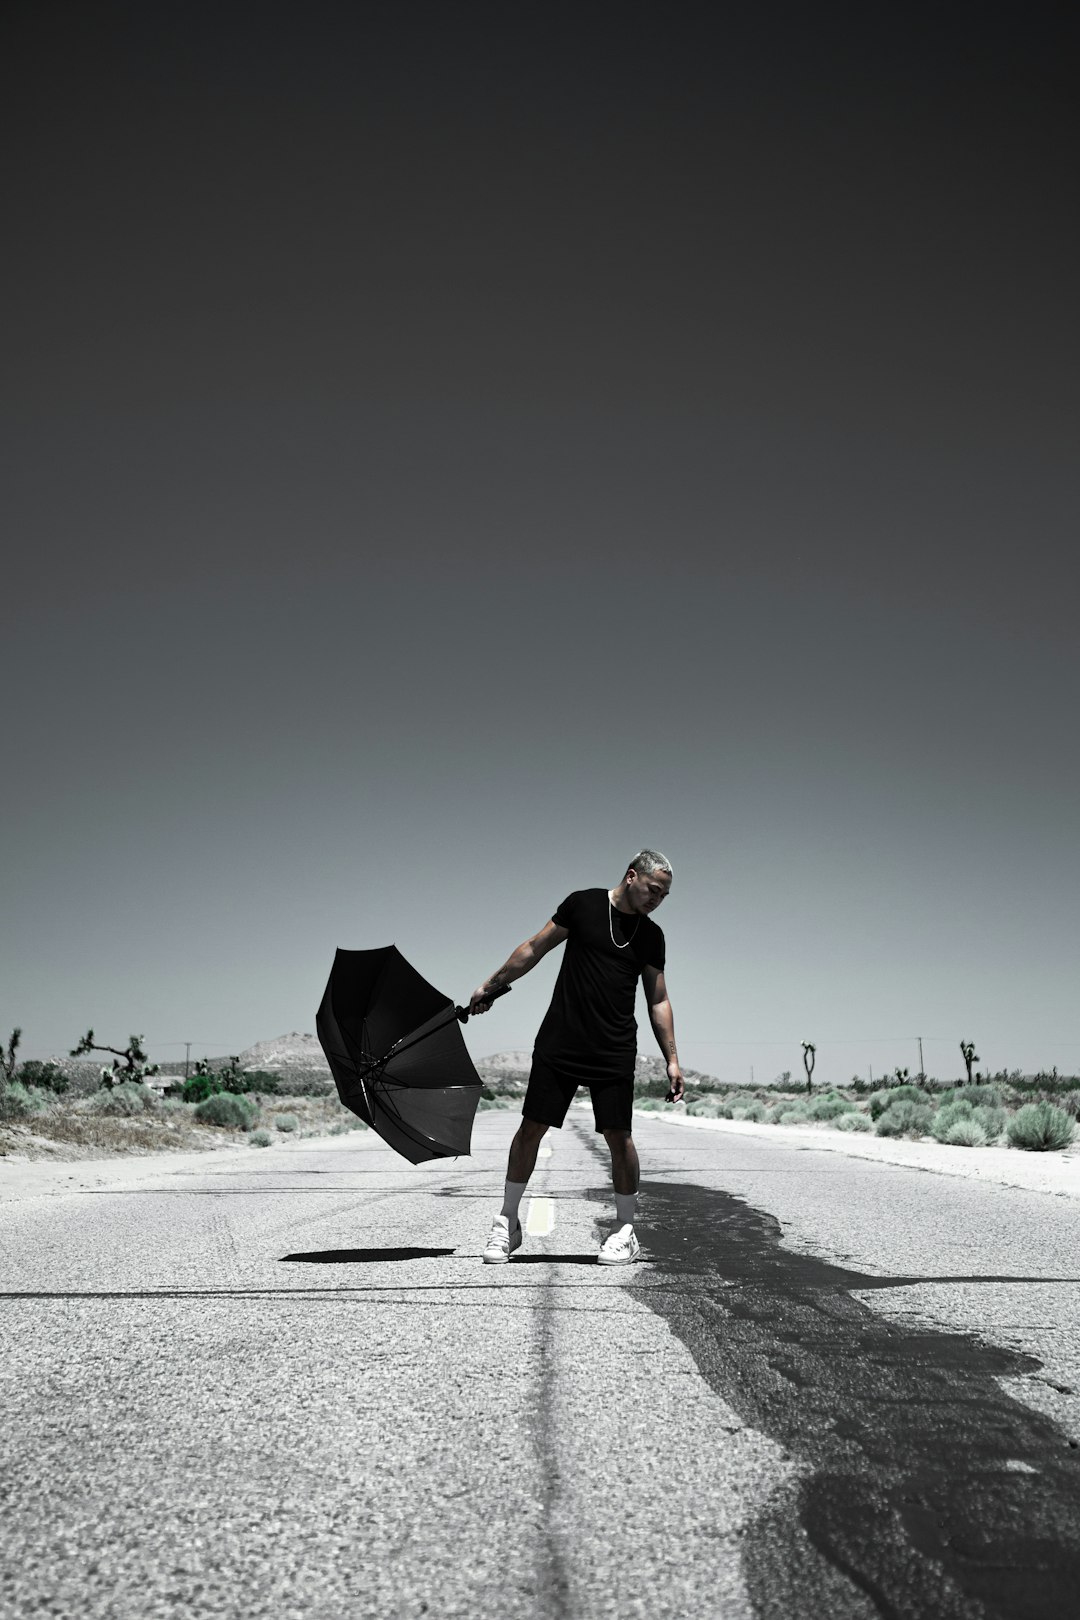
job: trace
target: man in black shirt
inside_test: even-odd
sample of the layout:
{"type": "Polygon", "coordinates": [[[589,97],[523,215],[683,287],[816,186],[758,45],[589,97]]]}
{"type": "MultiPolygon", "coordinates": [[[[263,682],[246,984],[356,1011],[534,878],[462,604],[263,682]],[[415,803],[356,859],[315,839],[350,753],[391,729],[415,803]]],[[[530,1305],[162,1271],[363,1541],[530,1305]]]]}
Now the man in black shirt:
{"type": "Polygon", "coordinates": [[[484,1255],[486,1263],[503,1263],[522,1243],[518,1209],[547,1128],[561,1126],[578,1086],[589,1087],[596,1127],[609,1144],[618,1225],[599,1250],[600,1264],[627,1264],[640,1253],[633,1225],[640,1166],[631,1131],[637,1027],[633,1011],[639,977],[644,984],[652,1026],[666,1061],[672,1101],[682,1100],[684,1084],[676,1050],[672,1012],[664,979],[665,937],[651,915],[671,891],[671,864],[658,851],[641,850],[629,864],[621,882],[614,890],[588,889],[569,894],[541,931],[518,947],[502,967],[472,993],[469,1010],[472,1014],[488,1011],[494,990],[523,976],[552,948],[568,942],[548,1011],[537,1034],[522,1122],[511,1146],[502,1212],[495,1219],[484,1255]]]}

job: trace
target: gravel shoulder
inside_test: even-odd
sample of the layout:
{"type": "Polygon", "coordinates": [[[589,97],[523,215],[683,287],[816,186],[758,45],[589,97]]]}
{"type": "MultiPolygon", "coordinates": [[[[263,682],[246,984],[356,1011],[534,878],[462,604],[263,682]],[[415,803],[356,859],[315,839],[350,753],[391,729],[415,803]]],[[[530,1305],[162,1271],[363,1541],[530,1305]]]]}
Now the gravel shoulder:
{"type": "Polygon", "coordinates": [[[307,1151],[323,1154],[362,1148],[369,1133],[349,1132],[340,1136],[312,1136],[299,1139],[282,1134],[266,1148],[254,1148],[245,1138],[221,1141],[221,1145],[191,1152],[160,1151],[137,1156],[71,1161],[0,1159],[0,1204],[28,1199],[106,1189],[116,1190],[155,1183],[167,1185],[170,1178],[196,1173],[229,1175],[260,1162],[264,1168],[280,1160],[287,1149],[290,1154],[307,1151]]]}
{"type": "Polygon", "coordinates": [[[635,1118],[654,1120],[680,1129],[699,1130],[758,1137],[808,1150],[837,1152],[847,1156],[897,1165],[939,1175],[954,1176],[1073,1199],[1080,1199],[1080,1143],[1060,1152],[1030,1153],[1003,1146],[966,1148],[925,1141],[884,1138],[841,1132],[823,1125],[783,1126],[689,1116],[682,1112],[665,1113],[635,1109],[635,1118]]]}

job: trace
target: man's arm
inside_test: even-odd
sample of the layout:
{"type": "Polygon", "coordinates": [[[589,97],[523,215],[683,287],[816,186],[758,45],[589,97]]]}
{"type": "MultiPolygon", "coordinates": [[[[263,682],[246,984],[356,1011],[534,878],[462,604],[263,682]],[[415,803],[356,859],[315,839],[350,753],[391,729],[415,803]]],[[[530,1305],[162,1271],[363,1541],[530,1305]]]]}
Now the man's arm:
{"type": "Polygon", "coordinates": [[[491,997],[493,991],[501,985],[507,985],[523,976],[545,955],[568,937],[569,930],[550,921],[538,933],[517,947],[501,968],[475,990],[470,998],[469,1009],[470,1015],[486,1012],[492,1004],[491,997]]]}
{"type": "Polygon", "coordinates": [[[646,964],[643,970],[643,982],[648,1003],[650,1021],[666,1063],[670,1089],[666,1100],[676,1102],[683,1100],[685,1088],[675,1041],[673,1015],[663,972],[646,964]]]}

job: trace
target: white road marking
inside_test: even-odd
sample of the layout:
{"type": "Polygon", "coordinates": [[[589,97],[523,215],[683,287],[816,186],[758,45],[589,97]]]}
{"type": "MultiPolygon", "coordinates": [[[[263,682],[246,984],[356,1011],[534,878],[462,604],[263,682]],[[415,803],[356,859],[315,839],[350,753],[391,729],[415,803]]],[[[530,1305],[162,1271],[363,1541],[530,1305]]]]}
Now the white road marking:
{"type": "Polygon", "coordinates": [[[554,1200],[547,1197],[533,1197],[530,1201],[525,1227],[526,1233],[533,1236],[545,1236],[550,1234],[555,1224],[554,1200]]]}
{"type": "Polygon", "coordinates": [[[552,1154],[552,1150],[550,1146],[545,1145],[541,1145],[538,1151],[538,1157],[550,1157],[552,1154]]]}

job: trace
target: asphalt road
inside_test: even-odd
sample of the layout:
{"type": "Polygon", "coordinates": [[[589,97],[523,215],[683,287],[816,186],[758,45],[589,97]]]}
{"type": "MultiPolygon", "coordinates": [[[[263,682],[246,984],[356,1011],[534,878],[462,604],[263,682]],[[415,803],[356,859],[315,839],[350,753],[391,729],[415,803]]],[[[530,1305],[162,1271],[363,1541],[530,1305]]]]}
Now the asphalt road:
{"type": "Polygon", "coordinates": [[[479,1256],[499,1197],[513,1114],[479,1115],[472,1159],[413,1170],[366,1134],[207,1159],[94,1190],[21,1199],[0,1209],[0,1615],[15,1617],[435,1617],[482,1614],[500,1620],[764,1616],[781,1620],[1055,1615],[1071,1613],[1080,1584],[1080,1203],[752,1137],[689,1131],[644,1119],[634,1127],[643,1161],[642,1264],[600,1269],[595,1250],[613,1221],[603,1159],[587,1113],[574,1111],[533,1178],[526,1245],[507,1267],[484,1267],[479,1256]]]}

